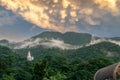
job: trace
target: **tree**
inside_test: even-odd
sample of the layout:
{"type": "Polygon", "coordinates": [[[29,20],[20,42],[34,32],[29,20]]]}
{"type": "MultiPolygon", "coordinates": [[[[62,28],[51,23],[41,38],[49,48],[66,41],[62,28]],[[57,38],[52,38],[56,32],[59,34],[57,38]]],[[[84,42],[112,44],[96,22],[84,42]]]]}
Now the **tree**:
{"type": "Polygon", "coordinates": [[[9,74],[7,73],[8,69],[9,69],[13,66],[12,65],[14,59],[12,50],[6,47],[0,46],[0,79],[3,75],[4,74],[9,74]]]}
{"type": "Polygon", "coordinates": [[[46,60],[41,61],[43,62],[37,62],[35,65],[34,69],[34,73],[33,80],[43,80],[43,79],[46,75],[47,74],[47,70],[48,64],[46,60]]]}

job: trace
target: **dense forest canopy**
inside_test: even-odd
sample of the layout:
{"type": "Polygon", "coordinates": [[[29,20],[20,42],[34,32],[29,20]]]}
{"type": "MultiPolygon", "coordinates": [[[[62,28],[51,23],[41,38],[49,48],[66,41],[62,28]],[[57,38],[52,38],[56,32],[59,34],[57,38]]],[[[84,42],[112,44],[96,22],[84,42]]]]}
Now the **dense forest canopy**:
{"type": "Polygon", "coordinates": [[[6,47],[0,46],[0,80],[93,80],[93,77],[96,71],[99,69],[111,64],[118,62],[119,60],[120,47],[117,45],[107,42],[104,42],[97,44],[89,46],[88,46],[74,50],[62,50],[58,48],[45,48],[41,46],[39,46],[32,48],[27,48],[16,50],[12,50],[6,47]],[[28,61],[26,57],[27,57],[27,53],[29,50],[31,51],[31,55],[34,56],[35,59],[32,61],[28,61]]]}

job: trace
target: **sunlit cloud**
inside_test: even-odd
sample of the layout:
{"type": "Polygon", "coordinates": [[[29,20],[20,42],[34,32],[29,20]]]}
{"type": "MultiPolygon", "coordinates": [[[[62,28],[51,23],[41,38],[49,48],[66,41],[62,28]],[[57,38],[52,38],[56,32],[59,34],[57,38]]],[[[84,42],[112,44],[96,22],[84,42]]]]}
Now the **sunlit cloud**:
{"type": "Polygon", "coordinates": [[[117,0],[94,0],[95,3],[98,4],[100,9],[104,9],[110,12],[114,15],[116,12],[117,14],[119,10],[117,4],[117,0]]]}
{"type": "MultiPolygon", "coordinates": [[[[1,0],[0,3],[0,5],[4,7],[9,10],[13,11],[14,13],[18,14],[26,20],[40,27],[41,28],[47,29],[49,30],[53,30],[61,32],[74,31],[80,31],[80,30],[79,26],[76,26],[76,22],[81,21],[88,25],[100,25],[101,23],[102,18],[100,17],[107,15],[108,13],[112,15],[110,16],[119,16],[120,12],[119,6],[119,1],[117,0],[90,0],[92,1],[86,0],[1,0]]],[[[107,18],[106,16],[105,18],[107,18]]]]}

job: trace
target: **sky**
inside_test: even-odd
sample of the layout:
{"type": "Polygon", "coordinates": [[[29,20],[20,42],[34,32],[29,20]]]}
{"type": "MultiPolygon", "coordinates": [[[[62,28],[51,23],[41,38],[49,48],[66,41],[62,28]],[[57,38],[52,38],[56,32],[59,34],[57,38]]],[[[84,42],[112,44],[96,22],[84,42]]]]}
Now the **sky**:
{"type": "Polygon", "coordinates": [[[89,33],[97,36],[104,37],[120,37],[120,0],[0,0],[0,39],[6,39],[14,41],[21,41],[41,33],[42,32],[46,31],[46,30],[62,32],[62,33],[71,31],[74,32],[85,33],[89,33]]]}

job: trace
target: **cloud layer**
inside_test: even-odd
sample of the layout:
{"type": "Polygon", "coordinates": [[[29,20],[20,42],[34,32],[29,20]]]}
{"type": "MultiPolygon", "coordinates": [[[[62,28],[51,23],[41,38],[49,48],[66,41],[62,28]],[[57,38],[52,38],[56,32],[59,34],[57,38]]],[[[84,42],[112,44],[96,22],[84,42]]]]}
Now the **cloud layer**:
{"type": "Polygon", "coordinates": [[[31,39],[33,38],[26,40],[22,42],[20,42],[15,45],[18,45],[14,48],[17,49],[29,47],[35,47],[40,45],[46,48],[54,48],[67,49],[76,49],[81,47],[79,46],[74,46],[70,44],[64,43],[65,42],[60,40],[54,39],[49,39],[51,40],[46,39],[46,40],[41,38],[33,39],[31,39]]]}
{"type": "Polygon", "coordinates": [[[80,21],[88,25],[92,25],[92,26],[101,24],[101,20],[105,19],[107,14],[109,14],[116,17],[120,15],[120,11],[119,7],[120,1],[118,0],[1,0],[0,3],[0,5],[4,7],[9,10],[13,11],[15,13],[20,15],[26,20],[42,28],[52,30],[63,32],[70,31],[80,31],[79,27],[77,26],[76,25],[77,22],[80,21]]]}

